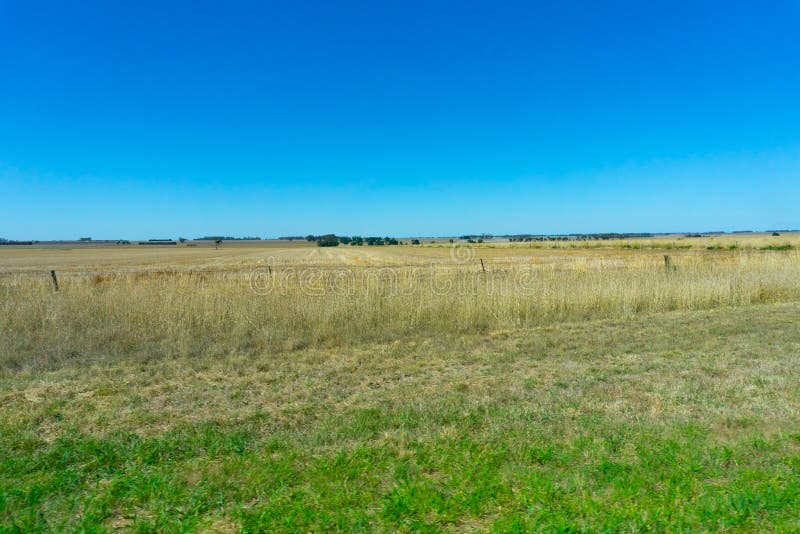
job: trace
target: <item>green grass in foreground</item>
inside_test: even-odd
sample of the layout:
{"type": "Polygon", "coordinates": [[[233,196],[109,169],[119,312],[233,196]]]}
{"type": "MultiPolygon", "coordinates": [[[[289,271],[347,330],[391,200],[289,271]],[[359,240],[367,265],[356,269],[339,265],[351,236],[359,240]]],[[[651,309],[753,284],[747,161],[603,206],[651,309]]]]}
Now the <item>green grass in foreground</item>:
{"type": "Polygon", "coordinates": [[[800,396],[798,304],[703,312],[662,314],[625,321],[575,323],[481,336],[428,339],[254,358],[159,360],[154,358],[92,361],[45,372],[5,370],[0,381],[0,532],[72,531],[378,531],[679,530],[800,530],[800,396]]]}

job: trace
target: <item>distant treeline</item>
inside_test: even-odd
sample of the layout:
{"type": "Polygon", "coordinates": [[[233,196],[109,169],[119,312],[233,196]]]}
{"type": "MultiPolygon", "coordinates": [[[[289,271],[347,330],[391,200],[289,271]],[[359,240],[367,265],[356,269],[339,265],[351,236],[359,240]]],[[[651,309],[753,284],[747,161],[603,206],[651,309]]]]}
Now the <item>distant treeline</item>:
{"type": "Polygon", "coordinates": [[[537,241],[535,242],[544,241],[566,241],[570,239],[569,237],[565,236],[509,236],[508,239],[511,242],[528,242],[537,241]]]}
{"type": "Polygon", "coordinates": [[[194,239],[197,241],[226,241],[247,240],[256,241],[263,239],[260,237],[243,237],[221,236],[204,236],[194,239]]]}
{"type": "Polygon", "coordinates": [[[597,233],[593,234],[576,234],[554,235],[534,235],[530,234],[510,235],[502,236],[507,238],[512,242],[549,241],[562,241],[575,240],[579,241],[594,240],[608,240],[621,239],[644,238],[652,237],[657,234],[649,233],[597,233]]]}
{"type": "MultiPolygon", "coordinates": [[[[326,234],[321,236],[309,235],[302,238],[309,242],[316,242],[318,246],[325,247],[337,246],[340,244],[355,246],[383,246],[398,245],[402,244],[398,239],[390,237],[372,237],[350,236],[337,236],[334,234],[326,234]]],[[[411,244],[418,244],[418,240],[412,240],[417,242],[411,244]]]]}

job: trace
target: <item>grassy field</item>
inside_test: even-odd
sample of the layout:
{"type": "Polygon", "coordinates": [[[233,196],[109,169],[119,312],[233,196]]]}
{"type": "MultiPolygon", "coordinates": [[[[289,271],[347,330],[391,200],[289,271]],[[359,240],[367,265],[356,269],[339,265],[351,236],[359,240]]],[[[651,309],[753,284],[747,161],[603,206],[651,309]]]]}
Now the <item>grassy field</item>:
{"type": "Polygon", "coordinates": [[[482,531],[799,530],[800,470],[800,262],[795,235],[755,236],[717,246],[702,238],[603,243],[504,243],[452,249],[446,242],[414,247],[312,247],[302,243],[225,244],[218,251],[211,247],[7,247],[0,256],[0,531],[276,532],[315,531],[482,531]],[[61,290],[53,292],[48,270],[58,271],[61,290]]]}

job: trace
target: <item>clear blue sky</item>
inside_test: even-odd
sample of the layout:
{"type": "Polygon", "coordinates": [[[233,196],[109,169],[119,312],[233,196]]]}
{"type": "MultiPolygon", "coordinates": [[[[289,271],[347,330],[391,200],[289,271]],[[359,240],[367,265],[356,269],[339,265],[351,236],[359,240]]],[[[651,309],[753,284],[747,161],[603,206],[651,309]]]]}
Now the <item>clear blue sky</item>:
{"type": "Polygon", "coordinates": [[[367,235],[448,235],[466,233],[543,233],[800,228],[800,2],[539,2],[194,2],[84,2],[0,0],[0,236],[13,239],[190,237],[208,234],[271,236],[330,232],[367,235]]]}

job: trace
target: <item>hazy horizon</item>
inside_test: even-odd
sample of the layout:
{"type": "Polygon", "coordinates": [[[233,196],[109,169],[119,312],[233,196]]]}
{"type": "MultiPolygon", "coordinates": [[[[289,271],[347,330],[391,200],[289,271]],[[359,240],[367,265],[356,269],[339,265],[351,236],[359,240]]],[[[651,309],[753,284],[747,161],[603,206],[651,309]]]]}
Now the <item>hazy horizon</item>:
{"type": "Polygon", "coordinates": [[[330,234],[342,237],[358,236],[363,237],[393,237],[399,239],[409,239],[413,238],[428,239],[440,239],[457,238],[461,236],[499,238],[522,236],[540,236],[547,237],[588,235],[586,236],[597,236],[605,234],[634,235],[640,234],[657,236],[682,235],[696,234],[705,236],[719,234],[730,235],[751,233],[755,234],[776,232],[797,233],[800,229],[792,228],[759,228],[761,229],[713,230],[693,230],[653,232],[647,230],[635,231],[607,232],[603,231],[591,232],[575,232],[565,233],[561,232],[547,233],[528,232],[510,233],[476,232],[463,232],[452,234],[410,234],[406,235],[402,234],[389,235],[366,232],[345,234],[340,232],[313,232],[309,234],[299,234],[289,233],[284,235],[252,234],[233,235],[216,233],[198,233],[182,235],[154,237],[148,236],[100,237],[89,234],[84,236],[69,238],[10,238],[6,236],[0,236],[0,238],[8,241],[65,242],[78,242],[88,237],[91,242],[117,241],[126,240],[134,242],[139,241],[149,241],[186,239],[190,241],[209,240],[204,238],[218,237],[231,238],[238,241],[246,241],[248,237],[266,241],[288,240],[291,236],[295,241],[303,239],[308,235],[319,236],[330,234]]]}

